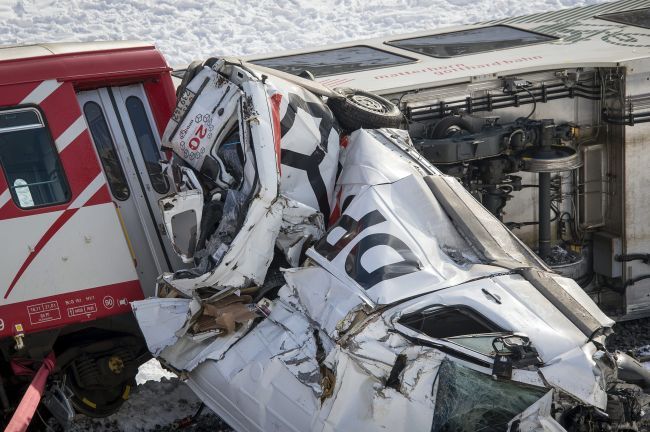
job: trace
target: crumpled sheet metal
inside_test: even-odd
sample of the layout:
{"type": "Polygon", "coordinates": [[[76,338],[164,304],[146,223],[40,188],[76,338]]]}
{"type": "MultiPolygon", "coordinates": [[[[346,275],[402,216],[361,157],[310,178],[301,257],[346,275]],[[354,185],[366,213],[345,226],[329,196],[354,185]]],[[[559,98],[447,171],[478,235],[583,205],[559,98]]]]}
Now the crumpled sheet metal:
{"type": "Polygon", "coordinates": [[[191,299],[181,298],[152,298],[133,302],[132,301],[131,305],[150,352],[156,357],[160,356],[162,352],[166,347],[174,345],[179,339],[176,333],[185,326],[188,318],[191,299]]]}
{"type": "MultiPolygon", "coordinates": [[[[189,296],[194,289],[205,287],[243,287],[262,284],[276,246],[282,249],[290,265],[297,266],[305,248],[321,236],[325,228],[325,217],[329,215],[338,161],[339,137],[332,114],[324,103],[314,95],[280,79],[267,80],[264,84],[253,77],[240,83],[241,89],[210,68],[205,68],[191,81],[187,91],[195,93],[191,107],[180,107],[166,130],[165,141],[189,163],[205,175],[203,167],[210,159],[221,164],[214,148],[222,137],[216,132],[233,121],[227,117],[238,119],[241,145],[246,156],[240,189],[228,189],[221,223],[204,248],[195,254],[198,264],[196,268],[165,276],[165,281],[189,296]],[[199,121],[207,122],[215,131],[209,143],[203,140],[188,152],[180,133],[199,121]],[[229,205],[237,194],[237,205],[229,205]]],[[[211,129],[201,123],[208,131],[206,136],[212,134],[211,129]]]]}
{"type": "Polygon", "coordinates": [[[339,323],[346,318],[350,312],[365,305],[375,306],[363,293],[342,282],[320,266],[305,267],[285,270],[284,275],[288,289],[292,290],[292,295],[289,301],[294,303],[294,307],[302,312],[318,325],[320,329],[329,335],[333,339],[337,338],[339,330],[339,323]]]}
{"type": "Polygon", "coordinates": [[[607,405],[607,395],[600,386],[599,380],[594,378],[595,374],[601,375],[597,363],[592,359],[597,350],[594,344],[588,343],[582,347],[573,349],[564,353],[544,367],[540,368],[540,372],[549,384],[589,404],[604,410],[607,405]]]}
{"type": "Polygon", "coordinates": [[[183,299],[153,298],[131,303],[133,310],[150,352],[178,371],[191,371],[208,358],[217,360],[250,329],[250,322],[243,325],[236,331],[224,335],[220,332],[214,332],[213,336],[208,338],[194,337],[188,331],[191,326],[192,320],[200,311],[200,306],[195,299],[183,299]]]}
{"type": "Polygon", "coordinates": [[[359,192],[338,221],[307,255],[333,275],[351,286],[356,286],[376,304],[389,304],[399,300],[461,283],[468,280],[504,271],[500,268],[483,265],[474,256],[467,254],[467,262],[458,262],[447,254],[448,249],[463,250],[469,249],[463,238],[459,236],[442,209],[429,192],[421,176],[410,175],[393,183],[370,186],[359,192]]]}
{"type": "Polygon", "coordinates": [[[236,429],[249,431],[420,430],[457,425],[459,430],[473,430],[496,411],[503,426],[519,414],[523,424],[546,421],[544,399],[550,386],[598,407],[605,392],[597,387],[599,381],[584,337],[571,322],[544,311],[537,313],[531,308],[553,308],[520,275],[480,262],[422,178],[442,175],[413,151],[406,132],[389,130],[357,131],[348,138],[345,150],[339,154],[338,135],[320,101],[280,81],[267,80],[267,85],[253,79],[240,84],[245,95],[240,121],[251,129],[241,142],[255,150],[255,165],[249,157],[243,175],[251,188],[252,168],[259,173],[259,193],[250,201],[245,222],[218,267],[198,278],[166,280],[189,299],[151,299],[134,303],[135,313],[151,350],[168,365],[184,373],[196,394],[236,429]],[[540,370],[515,370],[510,381],[492,379],[487,354],[473,362],[454,355],[453,342],[401,330],[395,319],[402,311],[435,304],[467,304],[506,330],[527,330],[547,365],[540,370]],[[199,298],[195,288],[207,286],[230,290],[262,282],[275,246],[280,246],[292,266],[306,245],[320,235],[320,241],[306,253],[310,259],[301,267],[285,271],[286,284],[265,310],[269,315],[237,324],[235,331],[192,334],[193,328],[209,300],[199,298]],[[512,390],[496,410],[494,398],[504,386],[512,390]],[[577,370],[571,377],[559,371],[563,362],[577,370]],[[312,162],[310,176],[294,161],[312,162]],[[335,224],[324,234],[324,218],[332,216],[335,224]],[[332,182],[339,161],[343,169],[336,185],[332,182]],[[552,350],[553,334],[564,336],[552,350]]]}
{"type": "Polygon", "coordinates": [[[284,254],[287,261],[291,267],[297,267],[301,264],[301,260],[307,247],[325,234],[325,223],[323,214],[311,207],[283,196],[285,203],[282,214],[282,221],[279,233],[276,239],[276,245],[284,254]]]}
{"type": "MultiPolygon", "coordinates": [[[[268,322],[258,333],[257,328],[235,345],[218,361],[205,361],[188,374],[188,384],[206,404],[217,412],[232,426],[239,430],[254,431],[314,430],[331,431],[352,430],[377,431],[381,430],[412,431],[430,427],[433,415],[434,399],[432,392],[437,367],[444,355],[429,349],[412,353],[413,359],[403,373],[405,383],[402,392],[386,386],[382,380],[367,372],[364,351],[353,353],[356,348],[346,350],[334,344],[323,363],[334,372],[335,381],[332,395],[321,401],[316,383],[322,378],[316,365],[295,352],[296,341],[305,346],[303,353],[319,347],[313,345],[302,324],[294,319],[295,311],[275,324],[268,322]],[[290,341],[287,336],[305,335],[301,340],[290,341]],[[283,349],[283,355],[272,355],[279,347],[283,349]]],[[[390,365],[386,365],[385,372],[390,372],[390,365]]],[[[277,318],[287,313],[283,311],[277,318]]]]}
{"type": "Polygon", "coordinates": [[[197,171],[209,177],[220,187],[229,187],[233,185],[234,179],[226,170],[222,161],[210,154],[213,142],[218,138],[218,134],[228,132],[223,130],[239,109],[243,93],[237,86],[225,79],[212,69],[204,67],[187,86],[180,96],[175,109],[162,137],[162,146],[172,150],[197,171]]]}
{"type": "Polygon", "coordinates": [[[549,392],[521,413],[511,420],[508,424],[508,431],[516,424],[520,432],[565,432],[565,429],[551,416],[551,412],[554,393],[554,390],[550,390],[549,392]]]}
{"type": "Polygon", "coordinates": [[[280,192],[285,196],[321,212],[325,217],[329,217],[334,201],[334,190],[339,162],[340,138],[334,117],[328,107],[315,95],[295,85],[281,79],[274,77],[267,81],[269,98],[278,110],[281,138],[280,145],[282,158],[280,192]]]}
{"type": "Polygon", "coordinates": [[[159,206],[161,211],[166,232],[171,241],[175,251],[184,263],[191,263],[194,251],[193,248],[189,250],[182,250],[177,243],[174,228],[174,217],[190,211],[193,215],[194,224],[195,228],[189,237],[195,241],[201,234],[200,230],[203,211],[203,192],[199,189],[182,191],[170,196],[159,199],[159,206]]]}

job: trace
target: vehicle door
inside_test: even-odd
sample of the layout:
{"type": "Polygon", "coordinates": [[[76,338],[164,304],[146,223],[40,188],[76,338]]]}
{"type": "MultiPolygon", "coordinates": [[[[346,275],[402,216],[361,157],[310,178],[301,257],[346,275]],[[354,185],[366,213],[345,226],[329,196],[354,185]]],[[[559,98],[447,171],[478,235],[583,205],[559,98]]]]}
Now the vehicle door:
{"type": "Polygon", "coordinates": [[[145,296],[153,295],[156,278],[163,272],[176,270],[182,266],[180,259],[175,255],[165,231],[158,205],[158,200],[172,191],[173,184],[161,168],[160,162],[165,156],[160,150],[160,140],[142,84],[118,87],[107,87],[78,93],[78,100],[85,118],[112,195],[127,233],[130,247],[135,257],[136,267],[145,296]]]}

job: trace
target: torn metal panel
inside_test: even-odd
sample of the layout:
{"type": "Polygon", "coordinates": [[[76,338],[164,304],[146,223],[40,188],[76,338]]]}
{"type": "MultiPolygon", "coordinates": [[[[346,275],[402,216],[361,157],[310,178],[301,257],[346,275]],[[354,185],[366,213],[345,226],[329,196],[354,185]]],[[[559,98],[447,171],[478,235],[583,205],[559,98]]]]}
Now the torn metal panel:
{"type": "Polygon", "coordinates": [[[158,201],[161,210],[166,232],[171,241],[175,251],[184,263],[188,263],[192,262],[195,247],[199,237],[201,236],[201,224],[203,212],[203,192],[199,189],[177,192],[171,196],[162,198],[158,201]],[[180,233],[189,232],[189,238],[185,239],[185,247],[184,250],[177,236],[180,233]],[[179,217],[186,213],[190,215],[192,221],[183,220],[184,224],[179,227],[179,217]]]}
{"type": "MultiPolygon", "coordinates": [[[[319,428],[314,430],[333,431],[354,430],[375,431],[386,430],[397,431],[428,430],[433,414],[433,402],[431,398],[422,400],[410,398],[408,394],[403,394],[393,388],[387,387],[382,382],[367,374],[358,361],[355,360],[342,350],[337,356],[336,375],[337,380],[333,396],[324,401],[319,418],[321,423],[319,428]]],[[[431,393],[431,383],[434,379],[431,374],[431,381],[422,380],[418,384],[418,391],[431,393]]]]}
{"type": "Polygon", "coordinates": [[[476,260],[459,264],[444,252],[449,248],[468,250],[469,248],[450,223],[442,208],[428,190],[421,177],[410,175],[393,183],[372,186],[360,192],[348,206],[339,220],[307,255],[339,279],[364,291],[376,304],[386,304],[502,271],[496,267],[484,265],[476,260]]]}
{"type": "Polygon", "coordinates": [[[231,247],[227,247],[225,252],[221,258],[219,265],[207,273],[191,278],[174,278],[172,274],[167,274],[163,277],[170,284],[181,291],[189,294],[195,289],[200,287],[219,286],[244,287],[254,283],[261,284],[263,280],[273,255],[273,246],[280,229],[282,214],[282,205],[281,201],[276,201],[268,207],[260,201],[254,200],[250,205],[244,225],[235,238],[231,247]]]}
{"type": "Polygon", "coordinates": [[[540,369],[540,373],[549,384],[577,398],[586,404],[603,409],[607,407],[607,394],[601,386],[599,364],[592,358],[597,351],[596,346],[592,343],[587,343],[582,347],[567,351],[540,369]]]}
{"type": "Polygon", "coordinates": [[[311,266],[298,269],[290,269],[284,272],[284,276],[287,283],[287,287],[292,290],[292,295],[299,304],[296,308],[302,311],[307,315],[326,333],[333,338],[337,338],[339,329],[338,324],[353,310],[361,305],[369,304],[374,305],[365,295],[354,287],[347,285],[319,266],[311,266]]]}
{"type": "Polygon", "coordinates": [[[508,424],[508,430],[517,430],[521,432],[567,432],[551,415],[551,412],[553,400],[554,390],[551,390],[541,398],[513,419],[508,424]]]}
{"type": "Polygon", "coordinates": [[[274,77],[267,81],[272,114],[277,116],[280,131],[275,132],[280,134],[281,172],[280,191],[284,196],[317,210],[328,219],[334,206],[334,191],[339,161],[339,145],[340,139],[337,125],[329,108],[313,94],[286,81],[274,77]]]}
{"type": "Polygon", "coordinates": [[[164,349],[169,346],[175,344],[178,340],[177,332],[184,326],[189,316],[189,309],[190,299],[182,299],[156,298],[132,302],[131,305],[150,352],[155,356],[159,356],[164,349]]]}
{"type": "Polygon", "coordinates": [[[181,95],[171,119],[167,126],[162,139],[164,148],[168,148],[172,150],[198,172],[211,180],[220,187],[228,187],[233,185],[235,180],[227,171],[223,162],[210,153],[216,139],[225,138],[226,126],[232,123],[232,119],[238,109],[243,93],[236,86],[208,67],[204,67],[187,86],[181,95]]]}
{"type": "Polygon", "coordinates": [[[276,246],[283,251],[286,259],[290,266],[295,267],[299,266],[306,250],[313,242],[322,237],[325,231],[325,224],[323,214],[313,208],[294,200],[286,198],[286,204],[283,210],[282,222],[278,236],[276,240],[276,246]]]}

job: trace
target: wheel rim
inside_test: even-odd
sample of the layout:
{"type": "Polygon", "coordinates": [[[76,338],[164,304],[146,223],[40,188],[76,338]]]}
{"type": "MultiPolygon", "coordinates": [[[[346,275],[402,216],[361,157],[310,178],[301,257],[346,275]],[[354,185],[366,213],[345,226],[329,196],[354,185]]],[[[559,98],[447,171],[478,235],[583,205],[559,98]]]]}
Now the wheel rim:
{"type": "Polygon", "coordinates": [[[73,394],[71,402],[76,411],[89,417],[100,418],[110,415],[116,412],[129,397],[131,390],[135,385],[135,380],[133,379],[112,386],[108,385],[104,388],[88,389],[82,388],[78,386],[72,374],[68,374],[66,382],[73,394]]]}
{"type": "Polygon", "coordinates": [[[377,100],[373,98],[360,94],[356,94],[351,97],[352,101],[357,105],[367,110],[380,113],[386,113],[387,110],[384,104],[377,100]]]}

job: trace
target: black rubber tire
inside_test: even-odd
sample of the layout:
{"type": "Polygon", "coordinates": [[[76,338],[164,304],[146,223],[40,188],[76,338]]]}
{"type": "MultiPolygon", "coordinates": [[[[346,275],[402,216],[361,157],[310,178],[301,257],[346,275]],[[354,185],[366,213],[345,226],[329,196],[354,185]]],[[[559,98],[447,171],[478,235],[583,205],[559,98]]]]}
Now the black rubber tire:
{"type": "Polygon", "coordinates": [[[430,139],[438,139],[447,138],[451,136],[450,129],[457,128],[467,132],[471,131],[472,126],[466,120],[461,117],[456,115],[451,115],[453,116],[444,117],[433,126],[427,133],[427,137],[430,139]]]}
{"type": "Polygon", "coordinates": [[[385,128],[401,128],[403,123],[404,116],[396,105],[384,98],[369,92],[356,89],[346,88],[338,88],[333,90],[343,96],[339,98],[329,98],[327,104],[337,119],[340,126],[347,132],[351,132],[360,128],[370,129],[385,128]]]}
{"type": "Polygon", "coordinates": [[[73,393],[71,400],[72,405],[77,412],[93,418],[103,418],[115,413],[129,397],[131,391],[136,385],[135,379],[128,380],[119,384],[101,389],[83,389],[77,385],[71,373],[67,373],[67,384],[73,393]]]}
{"type": "Polygon", "coordinates": [[[203,65],[203,61],[194,61],[188,65],[182,79],[180,84],[176,90],[176,96],[178,99],[189,83],[198,73],[202,69],[203,65]]]}

